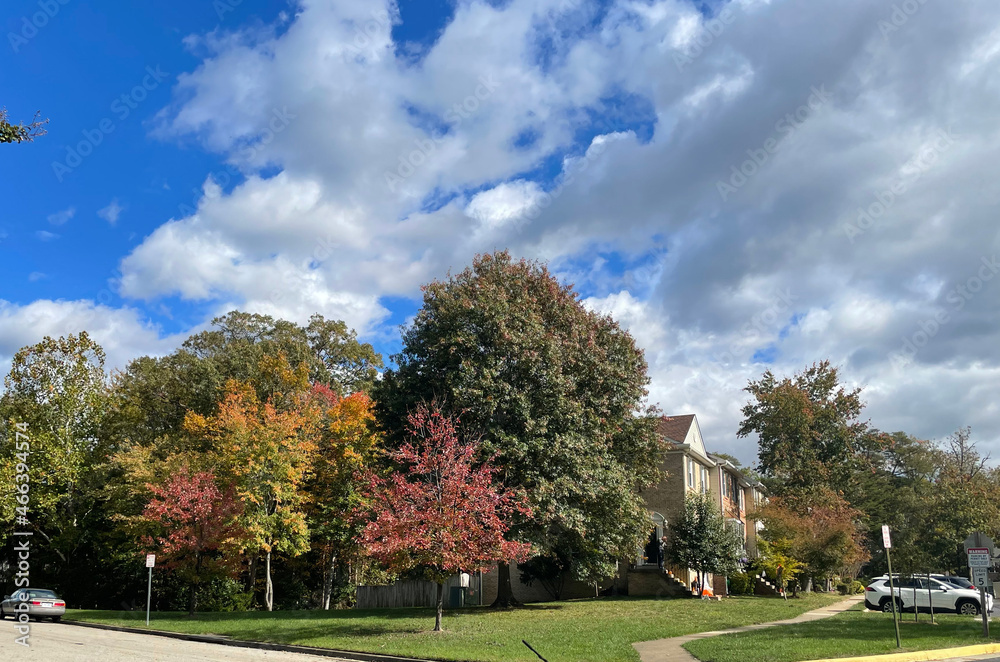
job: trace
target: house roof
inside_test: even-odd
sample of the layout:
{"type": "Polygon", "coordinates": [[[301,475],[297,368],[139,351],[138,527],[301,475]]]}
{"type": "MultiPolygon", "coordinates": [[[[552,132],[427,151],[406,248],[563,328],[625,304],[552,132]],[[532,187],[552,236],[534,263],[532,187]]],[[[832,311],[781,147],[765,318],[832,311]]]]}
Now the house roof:
{"type": "Polygon", "coordinates": [[[680,444],[684,443],[688,433],[695,419],[695,414],[687,414],[689,415],[669,416],[661,416],[658,423],[657,432],[669,440],[680,444]]]}

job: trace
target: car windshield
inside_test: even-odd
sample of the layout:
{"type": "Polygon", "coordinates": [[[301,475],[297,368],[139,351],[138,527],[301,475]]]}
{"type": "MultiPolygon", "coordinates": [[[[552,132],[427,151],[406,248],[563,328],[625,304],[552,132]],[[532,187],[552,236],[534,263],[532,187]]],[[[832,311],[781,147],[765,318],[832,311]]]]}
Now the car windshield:
{"type": "Polygon", "coordinates": [[[963,588],[970,588],[975,586],[971,582],[963,578],[959,577],[948,577],[945,581],[956,586],[963,588]]]}
{"type": "Polygon", "coordinates": [[[49,598],[53,599],[57,598],[56,594],[52,591],[48,590],[29,589],[28,594],[30,598],[49,598]]]}

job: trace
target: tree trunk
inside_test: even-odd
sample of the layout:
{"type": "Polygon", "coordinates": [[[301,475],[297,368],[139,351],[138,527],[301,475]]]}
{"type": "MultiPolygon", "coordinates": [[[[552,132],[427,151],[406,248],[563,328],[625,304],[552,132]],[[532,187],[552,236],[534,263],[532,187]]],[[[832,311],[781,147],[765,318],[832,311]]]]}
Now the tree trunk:
{"type": "Polygon", "coordinates": [[[444,595],[444,583],[438,583],[438,594],[436,618],[434,630],[436,632],[442,632],[443,601],[444,595]]]}
{"type": "Polygon", "coordinates": [[[255,591],[255,586],[258,563],[259,556],[255,553],[251,558],[248,571],[248,580],[247,589],[252,595],[255,591]]]}
{"type": "Polygon", "coordinates": [[[271,552],[269,549],[266,553],[266,580],[265,603],[267,611],[273,611],[273,586],[271,574],[271,552]]]}
{"type": "Polygon", "coordinates": [[[328,566],[324,582],[323,593],[323,610],[329,610],[331,605],[336,561],[336,555],[330,552],[328,566]]]}
{"type": "Polygon", "coordinates": [[[188,604],[188,613],[189,617],[193,617],[196,611],[197,591],[198,585],[200,582],[200,573],[202,562],[202,557],[200,553],[196,557],[195,579],[191,583],[188,604]]]}
{"type": "Polygon", "coordinates": [[[518,606],[522,605],[513,595],[511,579],[510,565],[506,563],[498,563],[498,573],[497,596],[491,607],[504,609],[518,606]]]}

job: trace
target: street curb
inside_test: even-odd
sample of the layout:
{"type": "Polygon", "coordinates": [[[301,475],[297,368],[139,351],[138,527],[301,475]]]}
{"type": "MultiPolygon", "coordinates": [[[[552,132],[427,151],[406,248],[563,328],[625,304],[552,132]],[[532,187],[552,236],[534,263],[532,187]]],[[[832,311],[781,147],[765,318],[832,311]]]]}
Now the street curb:
{"type": "Polygon", "coordinates": [[[1000,644],[982,644],[969,646],[951,648],[867,656],[834,658],[815,660],[811,662],[924,662],[994,653],[1000,653],[1000,644]]]}
{"type": "Polygon", "coordinates": [[[300,653],[365,662],[443,662],[439,660],[394,656],[334,649],[241,640],[226,638],[219,636],[190,634],[117,626],[70,620],[64,618],[61,623],[82,627],[162,637],[194,642],[215,644],[233,647],[269,650],[283,652],[300,653]]]}

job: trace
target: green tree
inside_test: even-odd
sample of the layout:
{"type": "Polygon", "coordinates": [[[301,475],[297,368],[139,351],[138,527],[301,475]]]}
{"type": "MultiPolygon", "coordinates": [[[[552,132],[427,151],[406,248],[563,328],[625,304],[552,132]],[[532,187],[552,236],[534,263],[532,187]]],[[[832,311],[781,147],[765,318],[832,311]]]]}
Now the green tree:
{"type": "Polygon", "coordinates": [[[861,511],[868,532],[867,543],[871,574],[887,572],[880,529],[883,524],[891,527],[894,546],[894,569],[904,573],[941,569],[941,564],[928,539],[930,518],[937,496],[935,483],[938,472],[939,451],[930,443],[900,432],[887,435],[882,459],[873,470],[859,474],[853,505],[861,511]]]}
{"type": "Polygon", "coordinates": [[[665,552],[666,558],[676,565],[694,570],[698,573],[700,585],[705,586],[705,577],[707,573],[727,575],[738,572],[740,560],[745,556],[744,541],[739,533],[727,526],[715,503],[708,495],[690,494],[686,497],[683,515],[669,524],[665,552]]]}
{"type": "Polygon", "coordinates": [[[828,360],[814,364],[792,378],[779,379],[768,369],[758,381],[751,381],[745,390],[752,396],[752,401],[745,405],[738,436],[744,438],[756,433],[758,440],[759,469],[771,494],[825,487],[850,495],[861,472],[870,470],[880,462],[885,437],[860,418],[864,405],[860,397],[861,389],[848,390],[840,384],[838,371],[828,360]]]}
{"type": "MultiPolygon", "coordinates": [[[[83,581],[70,573],[72,561],[95,540],[103,516],[99,495],[107,476],[108,440],[101,432],[108,394],[108,382],[103,368],[105,352],[86,332],[56,339],[47,336],[39,343],[23,348],[15,354],[9,374],[5,378],[5,392],[0,400],[0,419],[4,428],[0,437],[0,483],[13,481],[18,458],[12,426],[21,424],[30,440],[30,454],[27,458],[30,492],[29,520],[39,547],[33,554],[33,569],[56,581],[83,581]]],[[[0,518],[6,530],[14,521],[16,503],[11,485],[0,485],[0,518]]]]}
{"type": "Polygon", "coordinates": [[[22,122],[17,124],[12,124],[9,122],[6,108],[0,108],[0,143],[11,143],[32,142],[34,138],[39,137],[47,133],[43,126],[48,123],[48,119],[40,120],[40,111],[36,113],[31,123],[26,125],[22,122]]]}
{"type": "MultiPolygon", "coordinates": [[[[631,336],[609,317],[587,310],[571,287],[561,285],[541,263],[513,260],[507,252],[478,256],[470,269],[424,286],[423,306],[403,335],[403,350],[392,358],[399,367],[387,370],[374,388],[378,419],[393,443],[401,443],[407,414],[420,404],[435,402],[458,414],[470,433],[482,439],[485,454],[496,454],[507,487],[524,489],[531,499],[532,515],[515,517],[511,530],[514,539],[534,544],[541,553],[556,547],[573,554],[575,575],[588,580],[613,574],[616,560],[632,554],[646,536],[649,519],[638,490],[659,480],[662,442],[656,433],[653,412],[643,406],[648,381],[646,361],[631,336]]],[[[509,566],[501,563],[497,606],[513,605],[509,566]]]]}

